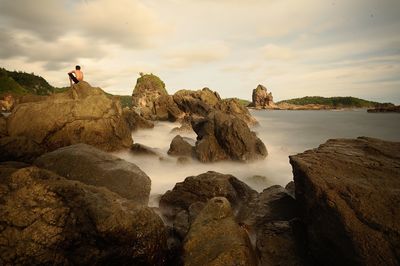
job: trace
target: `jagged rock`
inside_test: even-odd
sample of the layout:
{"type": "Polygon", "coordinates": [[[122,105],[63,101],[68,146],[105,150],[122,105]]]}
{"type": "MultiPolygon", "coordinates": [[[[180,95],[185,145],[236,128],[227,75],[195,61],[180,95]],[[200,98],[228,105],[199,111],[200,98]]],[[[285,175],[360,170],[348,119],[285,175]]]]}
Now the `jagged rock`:
{"type": "Polygon", "coordinates": [[[256,89],[253,90],[251,107],[253,107],[263,109],[274,108],[275,106],[274,102],[273,101],[273,97],[271,92],[268,93],[267,88],[262,85],[258,85],[256,89]]]}
{"type": "Polygon", "coordinates": [[[252,126],[256,125],[258,124],[257,120],[253,117],[251,115],[247,108],[242,105],[238,100],[239,99],[225,99],[220,101],[215,105],[215,109],[223,112],[227,114],[232,115],[244,121],[247,125],[252,126]]]}
{"type": "Polygon", "coordinates": [[[112,264],[125,265],[159,265],[163,264],[166,247],[166,233],[163,223],[157,214],[148,207],[137,205],[104,188],[91,186],[75,181],[68,180],[49,171],[33,167],[16,170],[9,177],[0,179],[0,243],[0,264],[5,265],[108,265],[112,264]]]}
{"type": "Polygon", "coordinates": [[[0,138],[1,138],[8,135],[7,128],[7,120],[5,116],[1,113],[0,114],[0,138]]]}
{"type": "Polygon", "coordinates": [[[214,92],[207,88],[202,88],[204,89],[196,91],[186,90],[181,90],[177,92],[173,95],[173,99],[179,108],[181,110],[189,115],[198,115],[203,117],[207,115],[221,99],[217,92],[214,92]]]}
{"type": "Polygon", "coordinates": [[[178,107],[174,101],[172,96],[166,95],[162,95],[155,100],[154,101],[154,110],[155,120],[165,121],[169,121],[174,122],[182,119],[185,115],[178,107]]]}
{"type": "MultiPolygon", "coordinates": [[[[160,211],[166,216],[173,219],[180,211],[184,210],[192,213],[199,205],[198,201],[205,203],[211,198],[220,196],[225,197],[229,200],[233,207],[238,209],[257,196],[257,192],[233,176],[231,175],[226,175],[210,171],[209,172],[194,176],[187,177],[183,182],[177,183],[173,189],[168,191],[161,197],[159,205],[160,207],[160,211]],[[189,210],[192,205],[192,211],[189,210]],[[194,206],[191,204],[197,204],[194,206]]],[[[193,214],[190,218],[194,219],[193,214]]]]}
{"type": "Polygon", "coordinates": [[[148,205],[151,183],[150,178],[134,164],[121,159],[107,153],[85,144],[77,144],[71,146],[65,147],[43,155],[35,161],[35,165],[53,171],[58,174],[72,180],[76,180],[89,185],[99,186],[103,186],[125,198],[132,200],[140,204],[148,205]]]}
{"type": "Polygon", "coordinates": [[[170,145],[168,152],[169,155],[178,156],[183,156],[192,157],[194,147],[191,145],[186,141],[179,135],[178,135],[174,137],[170,145]]]}
{"type": "Polygon", "coordinates": [[[197,158],[203,162],[211,162],[228,159],[238,161],[246,161],[265,158],[267,155],[267,150],[261,140],[256,136],[254,132],[251,132],[246,123],[242,120],[219,111],[216,111],[209,114],[207,118],[193,123],[193,128],[197,135],[197,140],[195,150],[197,158]]]}
{"type": "Polygon", "coordinates": [[[221,197],[217,197],[210,200],[194,221],[184,242],[184,265],[190,266],[205,265],[257,265],[248,236],[245,230],[240,227],[235,221],[229,201],[225,198],[221,197]]]}
{"type": "Polygon", "coordinates": [[[43,101],[37,102],[20,104],[15,107],[7,122],[8,132],[10,136],[26,136],[41,145],[45,146],[50,150],[54,150],[60,147],[66,146],[78,143],[86,143],[107,151],[111,151],[130,147],[132,143],[131,133],[122,115],[121,105],[117,99],[109,99],[100,88],[93,88],[86,82],[82,81],[77,84],[74,84],[70,90],[65,93],[55,94],[43,101]]]}
{"type": "Polygon", "coordinates": [[[309,243],[309,249],[318,264],[331,265],[400,265],[400,210],[399,206],[400,198],[400,143],[361,137],[356,139],[341,139],[329,140],[315,149],[290,157],[290,162],[293,168],[296,198],[301,208],[302,218],[307,228],[309,243]]]}
{"type": "Polygon", "coordinates": [[[7,136],[0,139],[0,161],[18,161],[22,162],[31,163],[39,156],[46,152],[46,151],[42,146],[38,144],[34,141],[24,136],[18,137],[13,137],[7,136]]]}
{"type": "Polygon", "coordinates": [[[154,128],[154,123],[148,120],[147,120],[134,111],[129,109],[130,108],[124,108],[123,111],[123,116],[128,126],[131,131],[135,131],[139,129],[147,129],[154,128]]]}
{"type": "Polygon", "coordinates": [[[192,117],[189,115],[187,115],[180,121],[181,125],[180,127],[176,127],[171,130],[171,133],[175,133],[177,134],[184,133],[193,132],[192,125],[191,126],[192,117]]]}

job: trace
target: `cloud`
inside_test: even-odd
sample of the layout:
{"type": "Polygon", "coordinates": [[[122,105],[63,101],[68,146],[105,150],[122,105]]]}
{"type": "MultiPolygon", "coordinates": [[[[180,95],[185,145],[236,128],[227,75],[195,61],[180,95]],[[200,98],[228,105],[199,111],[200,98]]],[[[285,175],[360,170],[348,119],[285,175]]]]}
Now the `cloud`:
{"type": "Polygon", "coordinates": [[[261,48],[261,54],[265,56],[263,57],[268,60],[291,60],[295,58],[296,56],[295,51],[287,47],[280,46],[273,44],[268,44],[261,48]]]}
{"type": "Polygon", "coordinates": [[[187,47],[176,48],[172,50],[165,53],[164,57],[167,61],[166,65],[170,67],[177,68],[185,68],[190,67],[194,65],[201,64],[207,64],[219,61],[227,57],[230,52],[229,47],[225,44],[221,42],[209,42],[211,43],[197,44],[195,46],[187,47]]]}

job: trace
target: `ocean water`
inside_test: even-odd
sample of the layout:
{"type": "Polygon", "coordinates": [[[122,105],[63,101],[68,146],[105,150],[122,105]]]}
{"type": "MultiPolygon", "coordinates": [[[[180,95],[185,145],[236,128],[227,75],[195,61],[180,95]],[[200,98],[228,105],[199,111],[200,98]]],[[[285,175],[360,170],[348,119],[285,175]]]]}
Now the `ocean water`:
{"type": "MultiPolygon", "coordinates": [[[[170,133],[173,128],[180,125],[176,123],[162,122],[156,123],[154,129],[137,131],[132,134],[134,142],[146,145],[156,149],[164,156],[163,161],[156,157],[134,155],[128,151],[114,153],[118,156],[139,166],[152,180],[151,200],[150,205],[157,205],[157,197],[166,191],[172,189],[177,182],[183,181],[186,177],[203,173],[209,171],[215,171],[227,174],[231,174],[243,181],[258,191],[262,191],[266,187],[276,184],[284,186],[293,179],[291,166],[287,156],[299,153],[309,149],[315,148],[330,138],[355,138],[359,136],[368,136],[393,141],[400,141],[400,114],[392,113],[368,113],[364,110],[344,111],[263,111],[251,111],[253,116],[259,121],[259,126],[252,128],[266,145],[269,154],[266,159],[249,163],[229,162],[222,162],[205,164],[194,161],[183,164],[177,163],[176,158],[167,155],[170,143],[176,133],[170,133]],[[249,178],[253,176],[261,176],[256,178],[249,178]]],[[[180,136],[191,138],[194,142],[197,136],[193,133],[184,133],[180,136]]]]}

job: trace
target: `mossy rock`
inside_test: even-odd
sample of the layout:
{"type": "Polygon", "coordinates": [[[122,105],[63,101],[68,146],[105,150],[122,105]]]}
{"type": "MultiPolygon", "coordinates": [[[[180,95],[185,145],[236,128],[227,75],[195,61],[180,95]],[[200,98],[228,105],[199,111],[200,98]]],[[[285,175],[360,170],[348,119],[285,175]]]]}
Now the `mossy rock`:
{"type": "Polygon", "coordinates": [[[136,85],[133,91],[134,94],[141,94],[143,93],[157,91],[161,93],[159,94],[165,94],[167,95],[168,93],[165,87],[165,83],[157,76],[152,74],[145,74],[138,78],[137,81],[136,85]]]}

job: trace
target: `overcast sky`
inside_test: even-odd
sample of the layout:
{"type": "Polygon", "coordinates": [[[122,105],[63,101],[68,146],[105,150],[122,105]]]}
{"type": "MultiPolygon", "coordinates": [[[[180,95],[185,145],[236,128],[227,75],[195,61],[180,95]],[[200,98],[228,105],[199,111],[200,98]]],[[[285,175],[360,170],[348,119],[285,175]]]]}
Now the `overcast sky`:
{"type": "Polygon", "coordinates": [[[259,84],[265,85],[273,94],[275,100],[313,95],[328,96],[353,96],[380,101],[400,102],[400,0],[188,0],[0,0],[0,66],[12,70],[20,70],[41,75],[55,86],[68,86],[67,73],[78,63],[82,66],[87,82],[114,94],[130,95],[140,72],[157,74],[165,83],[170,94],[180,89],[199,89],[205,87],[218,91],[222,97],[235,97],[251,99],[252,90],[259,84]]]}

